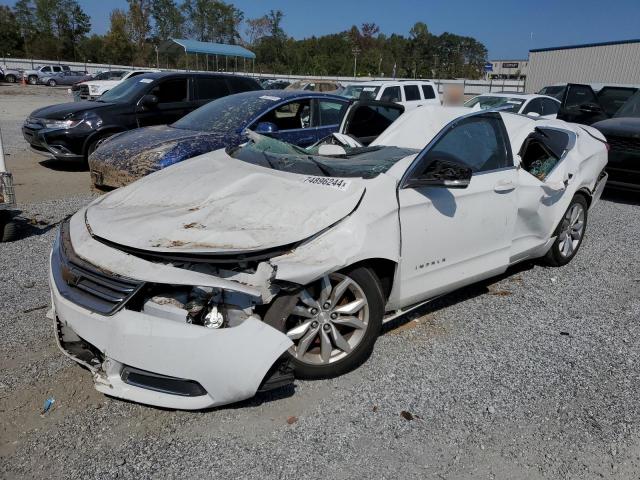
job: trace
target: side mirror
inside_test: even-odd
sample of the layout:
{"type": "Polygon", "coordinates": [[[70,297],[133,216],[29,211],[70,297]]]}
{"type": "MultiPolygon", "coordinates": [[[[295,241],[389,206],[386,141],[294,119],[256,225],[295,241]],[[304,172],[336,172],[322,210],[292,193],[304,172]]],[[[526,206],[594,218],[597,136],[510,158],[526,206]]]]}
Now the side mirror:
{"type": "Polygon", "coordinates": [[[257,133],[262,134],[266,134],[275,133],[279,131],[278,126],[271,122],[259,122],[256,127],[254,131],[257,133]]]}
{"type": "Polygon", "coordinates": [[[144,95],[141,99],[140,104],[145,107],[152,108],[158,105],[158,97],[154,95],[148,94],[149,95],[144,95]]]}
{"type": "Polygon", "coordinates": [[[405,184],[404,188],[436,187],[455,188],[465,188],[470,184],[472,173],[471,168],[449,160],[438,159],[436,158],[429,164],[421,175],[417,177],[409,179],[405,184]]]}
{"type": "Polygon", "coordinates": [[[589,104],[583,104],[579,106],[579,111],[583,113],[601,113],[602,109],[599,105],[595,104],[587,103],[589,104]]]}

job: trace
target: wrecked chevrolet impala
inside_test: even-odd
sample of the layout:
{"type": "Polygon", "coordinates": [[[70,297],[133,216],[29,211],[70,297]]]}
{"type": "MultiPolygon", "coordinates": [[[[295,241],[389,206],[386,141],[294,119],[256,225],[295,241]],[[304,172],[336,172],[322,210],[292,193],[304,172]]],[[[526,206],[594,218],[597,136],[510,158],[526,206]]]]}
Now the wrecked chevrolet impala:
{"type": "Polygon", "coordinates": [[[292,382],[294,378],[318,378],[339,375],[356,367],[369,356],[383,323],[439,295],[505,271],[512,264],[539,256],[554,267],[568,263],[578,251],[586,229],[589,209],[596,204],[606,181],[607,150],[602,135],[594,129],[554,120],[537,120],[516,114],[485,111],[460,116],[465,109],[423,107],[402,116],[368,146],[324,144],[315,153],[252,133],[246,145],[214,151],[169,167],[95,200],[62,225],[51,255],[51,284],[56,337],[62,352],[92,372],[96,389],[112,396],[163,407],[197,409],[234,402],[292,382]]]}

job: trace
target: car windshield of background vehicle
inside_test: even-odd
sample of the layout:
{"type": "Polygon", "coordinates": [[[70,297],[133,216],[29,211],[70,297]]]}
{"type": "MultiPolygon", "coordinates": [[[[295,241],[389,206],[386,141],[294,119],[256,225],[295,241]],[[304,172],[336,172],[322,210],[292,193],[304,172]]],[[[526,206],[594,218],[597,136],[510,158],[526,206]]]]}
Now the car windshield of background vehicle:
{"type": "Polygon", "coordinates": [[[500,108],[506,110],[504,111],[518,112],[525,101],[523,99],[507,97],[482,96],[478,96],[465,103],[464,106],[469,107],[473,107],[479,104],[481,109],[487,109],[500,108]]]}
{"type": "Polygon", "coordinates": [[[615,118],[626,117],[640,117],[640,89],[616,112],[614,116],[615,118]]]}
{"type": "Polygon", "coordinates": [[[236,159],[271,169],[306,175],[329,177],[355,177],[369,179],[385,172],[397,162],[407,156],[417,154],[420,150],[404,148],[380,146],[350,148],[345,146],[345,153],[337,156],[318,155],[318,146],[306,149],[268,137],[251,132],[249,142],[239,147],[232,147],[227,149],[227,154],[236,159]]]}
{"type": "Polygon", "coordinates": [[[353,85],[348,85],[340,95],[348,98],[359,99],[375,99],[380,88],[379,86],[353,85]]]}
{"type": "Polygon", "coordinates": [[[126,103],[130,102],[145,91],[146,91],[153,79],[141,78],[137,77],[128,79],[117,85],[97,99],[96,101],[101,102],[126,103]]]}
{"type": "Polygon", "coordinates": [[[267,111],[267,109],[278,104],[279,98],[267,95],[257,98],[253,95],[249,96],[238,94],[224,97],[211,101],[172,124],[171,127],[180,129],[211,132],[215,131],[226,132],[240,128],[255,117],[267,111]]]}

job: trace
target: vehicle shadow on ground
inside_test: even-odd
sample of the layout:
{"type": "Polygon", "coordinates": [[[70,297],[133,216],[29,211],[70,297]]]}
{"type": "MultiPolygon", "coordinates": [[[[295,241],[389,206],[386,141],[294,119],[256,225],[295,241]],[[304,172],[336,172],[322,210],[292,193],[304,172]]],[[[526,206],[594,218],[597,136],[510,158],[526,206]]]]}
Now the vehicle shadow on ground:
{"type": "Polygon", "coordinates": [[[30,218],[23,216],[21,211],[12,211],[12,221],[16,224],[17,230],[17,234],[16,239],[9,243],[17,242],[30,237],[43,235],[58,226],[60,222],[49,222],[36,218],[30,218]]]}
{"type": "Polygon", "coordinates": [[[64,160],[50,159],[46,159],[39,162],[40,165],[46,168],[57,171],[73,172],[77,172],[88,171],[88,166],[86,162],[74,160],[64,160]]]}
{"type": "Polygon", "coordinates": [[[601,199],[609,201],[629,205],[640,205],[640,191],[636,192],[622,190],[618,190],[607,188],[604,189],[601,199]]]}
{"type": "Polygon", "coordinates": [[[436,298],[429,302],[394,319],[383,325],[381,334],[386,334],[402,327],[411,321],[429,314],[434,313],[440,310],[485,294],[491,294],[503,296],[512,294],[507,290],[494,290],[490,288],[493,284],[526,271],[533,269],[537,264],[535,260],[520,263],[508,268],[505,273],[459,289],[452,292],[436,298]]]}

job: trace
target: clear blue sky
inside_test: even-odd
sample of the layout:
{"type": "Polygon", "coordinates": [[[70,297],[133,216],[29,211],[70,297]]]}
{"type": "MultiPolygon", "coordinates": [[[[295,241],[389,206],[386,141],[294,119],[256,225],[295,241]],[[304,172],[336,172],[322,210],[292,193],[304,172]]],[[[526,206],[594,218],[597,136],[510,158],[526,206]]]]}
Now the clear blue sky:
{"type": "MultiPolygon", "coordinates": [[[[439,34],[445,31],[475,37],[487,46],[490,59],[526,58],[529,49],[575,44],[640,38],[640,0],[614,0],[610,2],[590,0],[437,0],[370,0],[366,1],[332,0],[238,0],[229,2],[244,11],[247,18],[260,16],[272,9],[281,9],[285,14],[283,26],[288,34],[296,38],[301,38],[346,30],[352,25],[373,22],[379,25],[384,34],[398,33],[406,35],[415,21],[424,21],[432,33],[439,34]]],[[[127,8],[127,0],[78,0],[91,18],[95,33],[104,33],[108,28],[110,11],[114,8],[127,8]]],[[[15,0],[0,0],[0,4],[13,5],[15,0]]]]}

